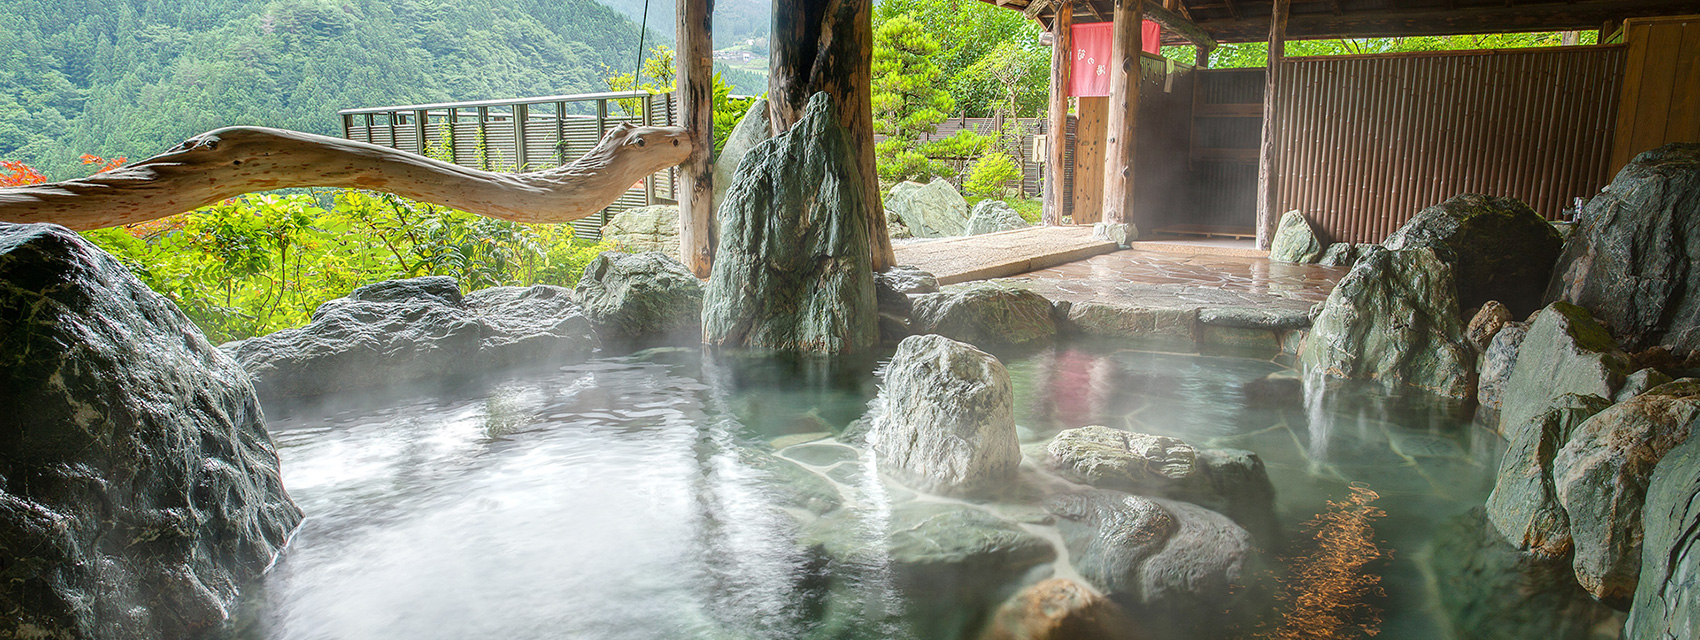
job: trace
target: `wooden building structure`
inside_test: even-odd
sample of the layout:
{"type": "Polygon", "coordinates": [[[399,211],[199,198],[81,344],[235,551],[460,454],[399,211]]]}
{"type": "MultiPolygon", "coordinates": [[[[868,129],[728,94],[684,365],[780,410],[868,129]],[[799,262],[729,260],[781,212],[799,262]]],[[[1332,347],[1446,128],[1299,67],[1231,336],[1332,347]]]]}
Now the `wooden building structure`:
{"type": "Polygon", "coordinates": [[[1517,197],[1555,220],[1579,198],[1592,197],[1633,154],[1673,141],[1700,141],[1700,16],[1698,0],[981,0],[1037,19],[1053,37],[1049,139],[1062,142],[1073,129],[1075,148],[1051,147],[1045,220],[1054,224],[1072,207],[1074,222],[1131,222],[1146,230],[1182,227],[1255,230],[1259,247],[1267,248],[1280,212],[1297,209],[1330,241],[1377,242],[1423,207],[1459,193],[1476,192],[1517,197]],[[1284,43],[1291,39],[1390,37],[1579,30],[1601,30],[1601,45],[1529,49],[1315,57],[1285,57],[1284,43]],[[1075,116],[1069,119],[1070,24],[1115,22],[1114,77],[1109,98],[1076,98],[1075,116]],[[1270,65],[1259,69],[1207,69],[1208,54],[1220,43],[1269,42],[1270,65]],[[1163,25],[1163,43],[1196,46],[1194,65],[1175,64],[1138,51],[1142,18],[1163,25]]]}

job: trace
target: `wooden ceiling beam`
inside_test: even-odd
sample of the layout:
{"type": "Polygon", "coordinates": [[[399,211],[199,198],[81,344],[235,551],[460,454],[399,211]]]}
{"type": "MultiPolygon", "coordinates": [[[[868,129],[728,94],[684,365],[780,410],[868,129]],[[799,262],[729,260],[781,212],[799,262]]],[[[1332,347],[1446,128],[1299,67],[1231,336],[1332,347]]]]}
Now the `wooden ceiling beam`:
{"type": "Polygon", "coordinates": [[[1196,24],[1182,16],[1156,3],[1149,3],[1144,8],[1144,18],[1154,21],[1166,29],[1176,33],[1195,46],[1208,49],[1215,49],[1217,45],[1216,41],[1196,24]]]}
{"type": "MultiPolygon", "coordinates": [[[[1597,29],[1604,21],[1635,17],[1647,17],[1688,14],[1695,11],[1695,0],[1563,0],[1503,7],[1494,6],[1406,11],[1347,11],[1340,16],[1329,13],[1291,14],[1286,31],[1288,39],[1350,38],[1425,36],[1597,29]]],[[[1218,42],[1257,42],[1267,39],[1269,20],[1267,14],[1227,19],[1200,20],[1195,23],[1218,42]]]]}

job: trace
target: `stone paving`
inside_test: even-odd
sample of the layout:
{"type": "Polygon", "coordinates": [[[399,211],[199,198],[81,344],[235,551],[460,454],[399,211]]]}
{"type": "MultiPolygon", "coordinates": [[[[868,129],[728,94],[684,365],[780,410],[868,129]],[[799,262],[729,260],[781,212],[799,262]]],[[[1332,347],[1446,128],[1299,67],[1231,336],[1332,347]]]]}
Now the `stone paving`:
{"type": "Polygon", "coordinates": [[[1024,286],[1055,300],[1179,308],[1188,307],[1243,306],[1306,309],[1325,299],[1348,268],[1272,262],[1266,258],[1202,254],[1182,254],[1132,249],[1098,256],[999,280],[1024,286]]]}

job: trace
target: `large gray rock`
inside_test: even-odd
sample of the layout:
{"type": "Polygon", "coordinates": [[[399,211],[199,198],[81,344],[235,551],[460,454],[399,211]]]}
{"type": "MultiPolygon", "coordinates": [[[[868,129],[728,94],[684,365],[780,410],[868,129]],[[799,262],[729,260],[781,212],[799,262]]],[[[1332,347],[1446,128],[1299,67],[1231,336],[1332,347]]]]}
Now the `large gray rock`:
{"type": "Polygon", "coordinates": [[[851,147],[850,135],[839,122],[829,96],[819,92],[809,100],[803,117],[787,132],[757,145],[743,160],[721,210],[720,241],[703,307],[703,341],[710,345],[796,352],[846,353],[866,350],[879,345],[878,320],[868,229],[871,203],[863,202],[863,179],[851,147]]]}
{"type": "Polygon", "coordinates": [[[1613,399],[1630,367],[1629,356],[1618,349],[1609,335],[1585,310],[1570,304],[1559,302],[1549,306],[1537,315],[1516,351],[1515,363],[1500,395],[1502,405],[1498,425],[1500,433],[1508,435],[1521,432],[1565,394],[1613,399]]]}
{"type": "Polygon", "coordinates": [[[1330,377],[1377,380],[1389,386],[1409,386],[1452,398],[1469,399],[1475,391],[1474,357],[1466,343],[1455,294],[1451,267],[1427,247],[1399,250],[1370,249],[1332,291],[1315,321],[1298,357],[1306,371],[1319,370],[1330,377]]]}
{"type": "Polygon", "coordinates": [[[1598,397],[1568,394],[1558,398],[1533,420],[1506,432],[1507,450],[1502,458],[1495,486],[1486,503],[1487,515],[1498,532],[1512,544],[1548,558],[1559,559],[1567,557],[1572,548],[1569,520],[1558,499],[1553,477],[1553,460],[1578,426],[1610,405],[1609,401],[1598,397]]]}
{"type": "Polygon", "coordinates": [[[1193,478],[1197,472],[1197,449],[1178,438],[1125,431],[1102,426],[1087,426],[1060,431],[1046,447],[1049,458],[1044,465],[1065,478],[1098,487],[1139,493],[1162,492],[1193,478]]]}
{"type": "Polygon", "coordinates": [[[1548,299],[1561,299],[1585,307],[1606,325],[1624,349],[1635,353],[1660,344],[1669,348],[1680,359],[1700,347],[1700,270],[1691,267],[1700,256],[1700,143],[1672,144],[1641,154],[1622,169],[1610,185],[1583,208],[1579,226],[1559,259],[1546,293],[1548,299]]]}
{"type": "Polygon", "coordinates": [[[456,378],[510,365],[573,361],[585,358],[598,346],[589,323],[567,289],[545,285],[522,288],[499,288],[463,297],[454,278],[435,276],[370,284],[319,306],[306,326],[222,345],[253,377],[255,388],[263,399],[301,397],[415,381],[456,378]]]}
{"type": "Polygon", "coordinates": [[[917,296],[913,299],[913,322],[916,333],[934,333],[978,345],[1022,345],[1051,339],[1057,333],[1051,303],[1039,294],[1023,289],[982,282],[945,291],[917,296]]]}
{"type": "Polygon", "coordinates": [[[965,227],[964,235],[975,235],[1026,228],[1031,225],[1012,207],[1002,200],[983,200],[974,207],[965,227]]]}
{"type": "Polygon", "coordinates": [[[1648,485],[1644,509],[1644,535],[1639,580],[1623,636],[1626,640],[1672,640],[1700,637],[1700,438],[1691,438],[1667,454],[1657,465],[1648,485]]]}
{"type": "Polygon", "coordinates": [[[1192,504],[1104,490],[1058,495],[1046,501],[1046,509],[1059,518],[1058,526],[1075,568],[1102,591],[1124,605],[1180,615],[1221,612],[1246,586],[1255,561],[1250,535],[1227,517],[1192,504]]]}
{"type": "Polygon", "coordinates": [[[905,295],[931,293],[939,291],[939,283],[934,275],[917,267],[906,265],[898,265],[876,275],[876,280],[880,281],[886,287],[894,291],[905,295]]]}
{"type": "Polygon", "coordinates": [[[1451,632],[1447,637],[1470,640],[1594,640],[1593,628],[1611,617],[1613,611],[1595,601],[1575,583],[1567,562],[1524,552],[1500,537],[1479,508],[1437,524],[1431,547],[1423,555],[1434,578],[1435,597],[1439,613],[1451,632]]]}
{"type": "Polygon", "coordinates": [[[893,186],[884,202],[885,214],[900,221],[914,238],[933,238],[963,235],[966,230],[969,217],[969,211],[966,200],[949,182],[939,177],[924,185],[913,182],[903,182],[893,186]]]}
{"type": "Polygon", "coordinates": [[[249,377],[234,361],[207,342],[198,329],[170,302],[137,281],[123,265],[64,228],[47,224],[0,225],[0,408],[0,564],[7,578],[0,582],[0,636],[11,638],[184,638],[223,623],[243,586],[262,575],[303,516],[281,486],[277,457],[249,377]]]}
{"type": "Polygon", "coordinates": [[[1602,602],[1627,609],[1634,593],[1641,564],[1643,531],[1642,510],[1651,473],[1666,453],[1689,438],[1693,422],[1700,418],[1700,384],[1687,380],[1671,383],[1604,410],[1579,426],[1553,460],[1553,474],[1558,498],[1568,517],[1574,545],[1573,565],[1579,584],[1602,602]]]}
{"type": "Polygon", "coordinates": [[[1491,299],[1501,302],[1520,318],[1542,306],[1542,295],[1554,263],[1563,248],[1563,241],[1551,224],[1525,204],[1516,199],[1463,193],[1424,209],[1382,243],[1391,250],[1430,246],[1453,266],[1459,306],[1463,308],[1479,307],[1491,299]]]}
{"type": "Polygon", "coordinates": [[[1477,400],[1482,406],[1497,410],[1502,409],[1502,397],[1514,368],[1520,347],[1528,332],[1528,323],[1510,322],[1496,331],[1478,360],[1478,377],[1477,400]]]}
{"type": "Polygon", "coordinates": [[[676,259],[680,252],[679,205],[652,205],[623,210],[615,215],[602,229],[602,239],[621,251],[633,253],[660,252],[676,259]]]}
{"type": "Polygon", "coordinates": [[[1297,209],[1283,214],[1271,243],[1269,258],[1274,261],[1293,263],[1315,263],[1322,258],[1327,250],[1316,234],[1306,218],[1297,209]]]}
{"type": "Polygon", "coordinates": [[[713,208],[717,212],[724,202],[725,196],[734,180],[739,164],[750,151],[770,137],[771,121],[766,98],[756,98],[731,131],[721,149],[714,159],[712,169],[713,197],[713,208]]]}
{"type": "Polygon", "coordinates": [[[604,252],[587,264],[574,293],[599,335],[616,340],[651,340],[669,337],[694,340],[699,327],[703,305],[703,286],[689,269],[670,255],[658,252],[636,253],[604,252]]]}
{"type": "Polygon", "coordinates": [[[888,365],[869,439],[881,469],[924,491],[962,495],[988,495],[1012,481],[1022,456],[1013,417],[1013,391],[1007,371],[996,358],[969,345],[935,335],[919,335],[904,339],[888,365]]]}

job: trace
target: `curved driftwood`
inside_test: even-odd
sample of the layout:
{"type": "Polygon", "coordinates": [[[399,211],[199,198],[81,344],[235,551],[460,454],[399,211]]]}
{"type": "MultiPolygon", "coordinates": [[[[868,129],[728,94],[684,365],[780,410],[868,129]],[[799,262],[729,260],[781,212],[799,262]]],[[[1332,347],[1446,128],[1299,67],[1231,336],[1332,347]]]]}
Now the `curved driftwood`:
{"type": "Polygon", "coordinates": [[[641,178],[684,161],[693,147],[684,129],[675,127],[640,127],[624,124],[609,132],[591,152],[569,165],[539,172],[506,174],[477,170],[378,145],[294,131],[256,127],[225,127],[193,137],[167,152],[121,168],[77,180],[0,189],[0,221],[18,223],[49,222],[80,230],[131,224],[174,215],[246,193],[292,187],[341,187],[388,192],[412,199],[444,205],[482,215],[530,223],[565,222],[585,217],[607,207],[641,178]]]}

